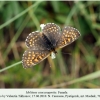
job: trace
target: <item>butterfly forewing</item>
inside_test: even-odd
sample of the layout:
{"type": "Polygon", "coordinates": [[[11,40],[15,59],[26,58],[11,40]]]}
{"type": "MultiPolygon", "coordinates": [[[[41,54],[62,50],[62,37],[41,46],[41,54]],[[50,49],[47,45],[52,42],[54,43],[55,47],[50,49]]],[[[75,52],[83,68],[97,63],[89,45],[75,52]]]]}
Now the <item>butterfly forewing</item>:
{"type": "Polygon", "coordinates": [[[78,39],[78,38],[80,35],[79,31],[76,29],[72,27],[71,27],[67,26],[69,27],[64,27],[61,33],[61,35],[57,43],[57,48],[61,48],[73,42],[77,39],[78,39]]]}
{"type": "Polygon", "coordinates": [[[56,41],[57,41],[59,36],[61,32],[60,27],[57,25],[53,23],[49,23],[45,25],[43,29],[43,32],[48,38],[52,43],[56,43],[56,41]]]}
{"type": "Polygon", "coordinates": [[[42,37],[43,33],[41,32],[36,31],[31,33],[30,33],[27,37],[25,41],[25,45],[26,44],[28,48],[32,48],[34,50],[46,50],[43,38],[42,37]]]}
{"type": "Polygon", "coordinates": [[[43,60],[49,56],[50,52],[46,51],[48,50],[44,51],[46,50],[40,50],[42,51],[29,49],[25,51],[22,58],[22,63],[24,68],[28,68],[33,66],[39,63],[43,60]]]}

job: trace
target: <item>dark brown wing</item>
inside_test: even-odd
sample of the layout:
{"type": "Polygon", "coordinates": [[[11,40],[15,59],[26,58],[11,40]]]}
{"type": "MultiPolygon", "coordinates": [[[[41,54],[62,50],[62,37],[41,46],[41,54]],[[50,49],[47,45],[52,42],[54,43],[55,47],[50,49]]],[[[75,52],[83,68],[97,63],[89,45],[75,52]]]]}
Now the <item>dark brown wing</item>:
{"type": "Polygon", "coordinates": [[[31,33],[27,36],[27,37],[25,41],[25,43],[28,48],[32,48],[34,50],[46,50],[46,49],[43,38],[42,37],[43,33],[41,32],[36,31],[31,33]]]}
{"type": "Polygon", "coordinates": [[[43,31],[44,35],[46,35],[53,45],[54,44],[56,43],[61,32],[60,27],[57,25],[53,23],[47,23],[44,27],[42,31],[43,31]]]}

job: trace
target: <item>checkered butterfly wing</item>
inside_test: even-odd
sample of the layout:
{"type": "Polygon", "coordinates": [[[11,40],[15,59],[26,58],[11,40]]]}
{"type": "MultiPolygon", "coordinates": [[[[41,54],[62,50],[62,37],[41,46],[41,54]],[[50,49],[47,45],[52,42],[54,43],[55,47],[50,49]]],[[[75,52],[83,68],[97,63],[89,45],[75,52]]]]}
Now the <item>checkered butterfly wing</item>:
{"type": "Polygon", "coordinates": [[[46,50],[47,48],[45,46],[44,41],[42,37],[43,33],[41,32],[36,31],[31,33],[27,36],[27,37],[25,41],[25,43],[28,48],[32,48],[34,50],[46,50]]]}
{"type": "Polygon", "coordinates": [[[59,26],[53,23],[48,23],[44,26],[43,31],[44,35],[46,35],[52,44],[53,44],[54,46],[57,41],[60,35],[61,30],[59,26]]]}
{"type": "Polygon", "coordinates": [[[25,51],[22,58],[22,64],[24,68],[28,68],[33,66],[39,63],[43,60],[49,56],[50,52],[46,50],[37,50],[29,49],[25,51]]]}
{"type": "Polygon", "coordinates": [[[78,39],[78,38],[80,35],[79,31],[76,29],[72,27],[66,26],[68,27],[64,27],[61,33],[61,35],[57,43],[57,48],[61,48],[67,45],[68,45],[73,42],[77,39],[78,39]]]}
{"type": "Polygon", "coordinates": [[[26,44],[28,48],[29,49],[25,51],[22,58],[22,63],[24,68],[28,68],[33,66],[39,63],[43,60],[48,57],[50,53],[47,49],[44,38],[43,37],[43,33],[41,32],[36,32],[38,31],[34,32],[33,32],[28,35],[26,39],[25,44],[26,44]]]}

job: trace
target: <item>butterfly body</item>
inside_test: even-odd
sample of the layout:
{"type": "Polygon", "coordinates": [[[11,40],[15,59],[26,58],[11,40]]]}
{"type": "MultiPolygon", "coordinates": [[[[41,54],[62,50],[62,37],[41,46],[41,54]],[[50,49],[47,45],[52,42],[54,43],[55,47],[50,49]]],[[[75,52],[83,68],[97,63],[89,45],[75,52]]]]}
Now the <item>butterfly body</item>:
{"type": "Polygon", "coordinates": [[[65,47],[67,45],[68,45],[77,39],[78,39],[78,38],[80,35],[79,31],[76,29],[72,27],[70,27],[68,26],[63,28],[61,32],[61,30],[59,26],[53,23],[48,23],[45,25],[44,26],[42,30],[42,32],[36,31],[29,34],[26,39],[25,43],[28,48],[29,49],[25,51],[22,58],[22,63],[24,68],[28,68],[33,66],[39,63],[50,55],[51,55],[52,52],[57,53],[56,49],[57,51],[57,49],[65,47]]]}
{"type": "Polygon", "coordinates": [[[43,37],[45,41],[44,42],[44,43],[46,47],[50,52],[54,51],[55,53],[56,41],[51,38],[50,39],[44,34],[43,33],[43,37]],[[52,41],[51,42],[51,40],[52,40],[52,41]]]}

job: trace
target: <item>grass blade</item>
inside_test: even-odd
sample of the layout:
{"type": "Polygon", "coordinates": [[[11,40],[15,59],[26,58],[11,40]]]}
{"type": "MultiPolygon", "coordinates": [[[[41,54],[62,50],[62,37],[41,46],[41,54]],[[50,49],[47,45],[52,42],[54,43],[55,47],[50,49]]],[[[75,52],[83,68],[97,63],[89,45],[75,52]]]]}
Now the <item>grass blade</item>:
{"type": "Polygon", "coordinates": [[[17,19],[18,18],[25,14],[26,13],[31,9],[39,4],[41,1],[39,1],[37,2],[31,6],[29,7],[25,10],[19,14],[14,17],[10,20],[1,25],[0,24],[0,29],[4,28],[6,26],[17,19]]]}
{"type": "Polygon", "coordinates": [[[11,68],[22,63],[22,61],[20,61],[16,63],[9,66],[2,69],[0,69],[0,72],[2,72],[11,68]]]}

